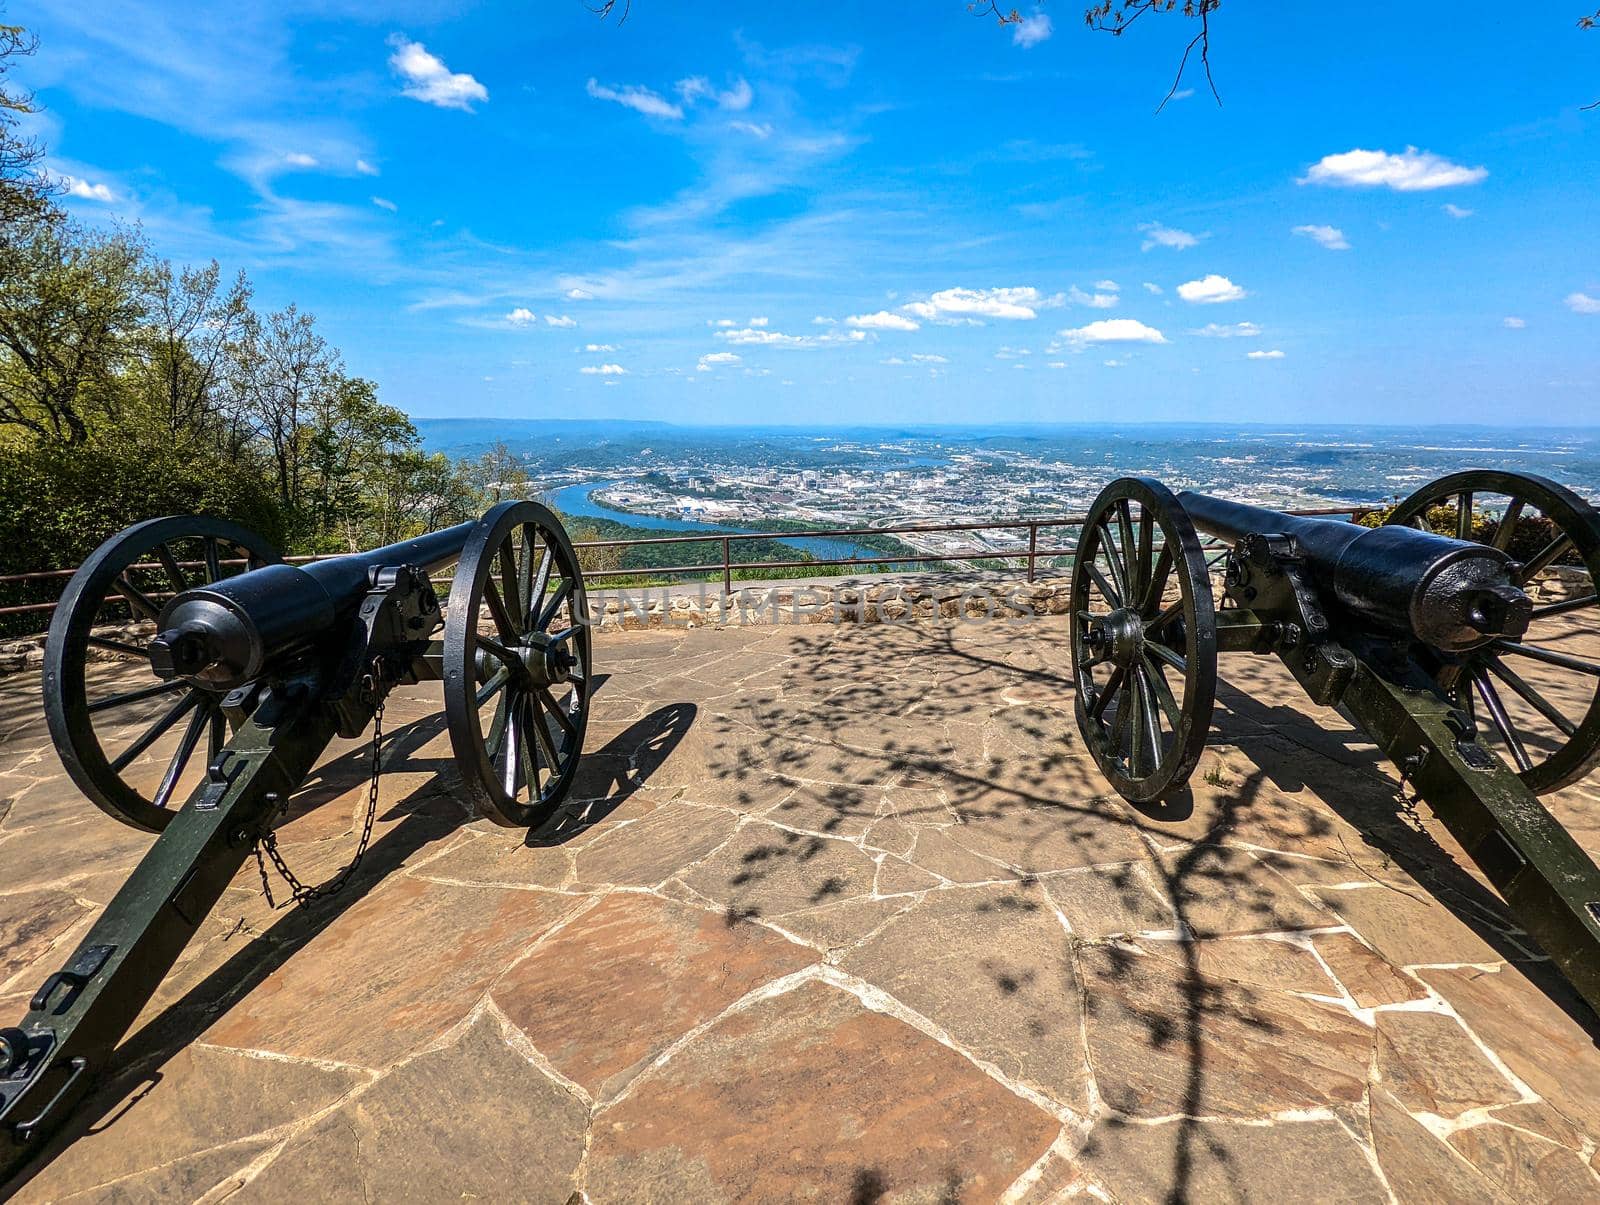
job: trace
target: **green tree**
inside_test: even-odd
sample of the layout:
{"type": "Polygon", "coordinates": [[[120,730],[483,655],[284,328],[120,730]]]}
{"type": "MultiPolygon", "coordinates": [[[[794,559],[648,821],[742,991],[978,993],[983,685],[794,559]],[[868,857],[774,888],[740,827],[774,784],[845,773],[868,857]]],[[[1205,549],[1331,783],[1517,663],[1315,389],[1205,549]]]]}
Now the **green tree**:
{"type": "Polygon", "coordinates": [[[35,141],[20,134],[20,117],[37,112],[32,94],[11,84],[7,77],[18,59],[32,55],[37,43],[21,26],[0,23],[0,242],[6,241],[19,222],[42,215],[49,208],[47,179],[36,169],[44,151],[35,141]]]}
{"type": "Polygon", "coordinates": [[[311,399],[310,420],[302,432],[304,450],[300,459],[307,476],[306,508],[309,529],[316,541],[340,540],[348,551],[359,545],[367,507],[365,482],[388,471],[387,459],[414,448],[418,433],[404,412],[378,402],[375,385],[369,380],[340,376],[311,399]]]}
{"type": "Polygon", "coordinates": [[[0,255],[0,425],[18,428],[40,438],[76,446],[87,441],[94,425],[119,416],[121,395],[117,379],[131,352],[146,310],[145,246],[127,231],[93,232],[48,215],[25,218],[21,235],[0,255]]]}
{"type": "Polygon", "coordinates": [[[139,356],[128,381],[129,391],[139,404],[138,420],[163,439],[187,441],[215,435],[225,420],[228,359],[250,318],[251,287],[242,271],[225,287],[217,261],[205,265],[175,270],[171,264],[158,260],[148,271],[145,321],[137,341],[139,356]]]}

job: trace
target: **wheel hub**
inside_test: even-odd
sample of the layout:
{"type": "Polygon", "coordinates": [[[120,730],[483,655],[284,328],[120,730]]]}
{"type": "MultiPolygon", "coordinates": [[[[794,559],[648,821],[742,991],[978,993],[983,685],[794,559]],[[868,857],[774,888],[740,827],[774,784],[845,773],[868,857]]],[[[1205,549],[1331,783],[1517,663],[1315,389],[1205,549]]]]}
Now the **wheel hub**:
{"type": "Polygon", "coordinates": [[[1107,615],[1094,617],[1084,638],[1085,644],[1098,661],[1106,661],[1122,668],[1132,667],[1142,655],[1144,644],[1144,624],[1137,612],[1130,608],[1121,608],[1107,615]]]}

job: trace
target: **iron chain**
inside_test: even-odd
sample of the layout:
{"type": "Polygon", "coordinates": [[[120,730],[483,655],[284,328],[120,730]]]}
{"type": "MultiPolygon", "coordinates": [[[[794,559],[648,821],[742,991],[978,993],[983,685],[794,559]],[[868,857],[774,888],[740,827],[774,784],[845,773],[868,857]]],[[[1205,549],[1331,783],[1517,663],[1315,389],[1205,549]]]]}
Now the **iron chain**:
{"type": "Polygon", "coordinates": [[[367,805],[361,834],[352,861],[330,879],[316,886],[308,886],[295,875],[279,851],[275,831],[270,830],[258,839],[254,851],[264,895],[271,909],[281,907],[274,899],[265,862],[270,859],[276,871],[290,889],[292,901],[302,906],[338,893],[349,881],[359,867],[369,846],[378,806],[385,692],[383,688],[385,670],[381,658],[374,658],[370,672],[363,678],[363,688],[370,692],[375,701],[370,775],[367,805]]]}

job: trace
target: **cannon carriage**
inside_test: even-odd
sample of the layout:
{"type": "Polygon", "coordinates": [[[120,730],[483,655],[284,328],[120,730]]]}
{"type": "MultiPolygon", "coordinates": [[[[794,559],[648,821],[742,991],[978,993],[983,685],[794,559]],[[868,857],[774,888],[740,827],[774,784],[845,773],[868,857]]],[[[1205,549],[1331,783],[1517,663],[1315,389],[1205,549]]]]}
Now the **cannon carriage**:
{"type": "Polygon", "coordinates": [[[1579,781],[1600,763],[1600,657],[1572,643],[1600,614],[1600,515],[1570,490],[1541,477],[1474,469],[1442,478],[1396,505],[1380,526],[1288,515],[1127,477],[1108,484],[1092,505],[1074,558],[1071,644],[1077,721],[1085,743],[1112,787],[1129,802],[1155,807],[1181,793],[1207,745],[1221,653],[1276,654],[1316,704],[1344,708],[1413,786],[1587,1002],[1600,1011],[1600,870],[1536,798],[1579,781]]]}
{"type": "Polygon", "coordinates": [[[63,765],[86,799],[125,825],[157,834],[154,844],[63,966],[40,986],[20,1024],[0,1028],[0,1183],[6,1181],[71,1113],[236,873],[252,857],[274,861],[301,903],[334,892],[347,882],[365,850],[377,802],[383,702],[393,687],[441,680],[451,749],[465,794],[483,815],[504,826],[530,827],[552,816],[570,789],[581,757],[589,710],[592,658],[586,594],[578,558],[557,516],[532,501],[506,501],[477,520],[370,551],[293,566],[254,533],[220,519],[183,515],[137,524],[105,542],[75,574],[56,609],[47,639],[44,678],[45,717],[63,765]],[[318,887],[300,884],[277,851],[273,828],[333,737],[357,738],[371,729],[373,778],[365,828],[351,864],[318,887]],[[432,576],[454,565],[447,599],[440,600],[432,576]]]}

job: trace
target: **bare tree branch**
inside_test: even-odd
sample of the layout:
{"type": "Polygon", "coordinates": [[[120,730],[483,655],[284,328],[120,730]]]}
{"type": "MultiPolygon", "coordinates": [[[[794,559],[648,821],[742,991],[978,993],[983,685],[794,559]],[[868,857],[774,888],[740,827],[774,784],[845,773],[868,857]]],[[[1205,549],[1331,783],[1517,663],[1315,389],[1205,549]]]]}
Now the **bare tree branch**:
{"type": "Polygon", "coordinates": [[[1213,75],[1209,58],[1209,17],[1220,5],[1221,0],[1184,0],[1180,9],[1177,0],[1104,0],[1087,8],[1084,21],[1092,30],[1109,33],[1115,37],[1123,35],[1137,20],[1150,13],[1168,13],[1176,11],[1188,19],[1198,19],[1201,27],[1185,48],[1171,87],[1156,111],[1161,112],[1167,103],[1176,96],[1183,80],[1189,58],[1198,45],[1207,85],[1218,105],[1222,103],[1213,75]]]}

